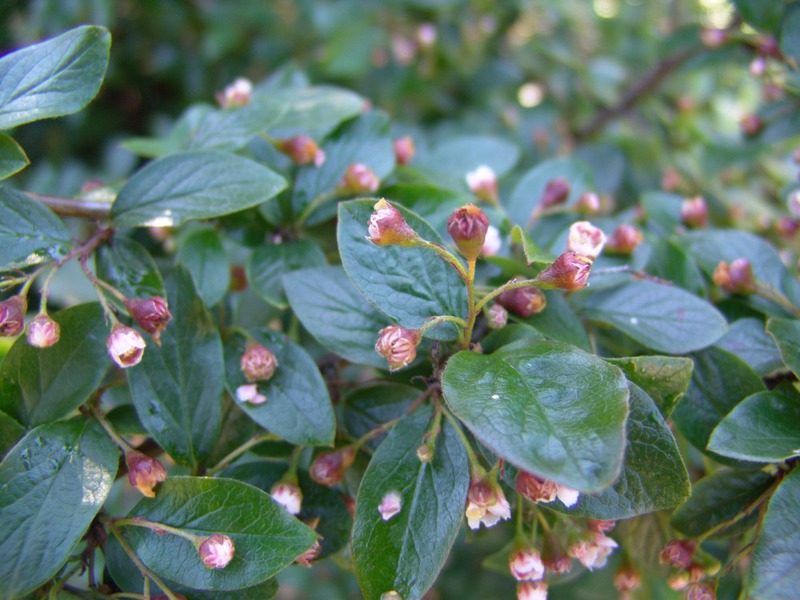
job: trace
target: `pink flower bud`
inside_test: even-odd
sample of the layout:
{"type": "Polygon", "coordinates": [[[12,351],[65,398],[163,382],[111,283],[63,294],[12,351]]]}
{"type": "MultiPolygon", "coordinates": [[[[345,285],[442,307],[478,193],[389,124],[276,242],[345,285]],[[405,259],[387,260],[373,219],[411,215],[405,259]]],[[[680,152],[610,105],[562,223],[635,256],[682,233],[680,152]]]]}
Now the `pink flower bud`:
{"type": "Polygon", "coordinates": [[[687,569],[692,565],[693,559],[697,546],[696,542],[689,540],[670,540],[661,551],[659,555],[659,562],[682,569],[687,569]]]}
{"type": "Polygon", "coordinates": [[[471,203],[453,211],[447,220],[447,230],[455,242],[459,252],[469,260],[475,260],[481,252],[489,225],[488,216],[479,208],[471,203]]]}
{"type": "Polygon", "coordinates": [[[594,532],[587,532],[584,536],[572,544],[567,551],[568,555],[579,560],[585,567],[591,570],[605,566],[608,558],[613,549],[618,547],[617,543],[612,539],[602,534],[594,532]]]}
{"type": "Polygon", "coordinates": [[[267,397],[259,392],[257,383],[238,386],[236,390],[236,399],[240,402],[244,403],[246,402],[255,405],[263,404],[268,400],[267,397]]]}
{"type": "Polygon", "coordinates": [[[686,600],[716,600],[716,595],[715,590],[707,583],[693,583],[686,592],[686,600]]]}
{"type": "Polygon", "coordinates": [[[40,314],[28,325],[27,338],[28,343],[32,346],[40,348],[46,348],[51,346],[58,342],[60,338],[60,325],[46,314],[40,314]]]}
{"type": "Polygon", "coordinates": [[[278,365],[276,357],[269,349],[262,345],[255,342],[250,342],[241,357],[240,362],[240,368],[249,382],[260,381],[266,381],[272,378],[278,365]]]}
{"type": "Polygon", "coordinates": [[[476,170],[466,173],[466,182],[472,192],[479,198],[492,204],[496,204],[498,199],[498,187],[496,175],[492,169],[485,165],[481,165],[476,170]]]}
{"type": "Polygon", "coordinates": [[[344,194],[357,195],[375,191],[379,188],[380,180],[378,176],[365,165],[360,163],[354,163],[349,165],[338,185],[338,189],[344,194]]]}
{"type": "Polygon", "coordinates": [[[5,337],[12,337],[22,333],[24,326],[24,318],[27,307],[27,301],[22,295],[17,295],[0,302],[0,336],[5,337]]]}
{"type": "Polygon", "coordinates": [[[407,165],[411,161],[415,154],[415,147],[413,139],[411,136],[404,136],[393,141],[393,147],[397,164],[401,166],[407,165]]]}
{"type": "Polygon", "coordinates": [[[783,60],[784,58],[777,40],[771,36],[764,35],[759,37],[757,41],[756,50],[759,55],[776,59],[777,60],[783,60]]]}
{"type": "Polygon", "coordinates": [[[708,219],[708,211],[706,203],[703,197],[698,196],[693,198],[683,200],[681,207],[681,217],[684,223],[689,226],[695,228],[702,228],[706,227],[708,219]]]}
{"type": "Polygon", "coordinates": [[[311,567],[314,561],[322,550],[319,540],[315,540],[312,546],[305,552],[299,557],[295,560],[295,564],[307,567],[311,567]]]}
{"type": "Polygon", "coordinates": [[[465,512],[470,529],[478,529],[482,522],[487,529],[498,523],[501,519],[506,520],[511,518],[510,506],[497,482],[483,478],[472,482],[468,492],[468,504],[465,512]]]}
{"type": "Polygon", "coordinates": [[[354,461],[356,453],[353,447],[349,446],[340,450],[321,454],[317,456],[311,464],[309,473],[312,479],[322,485],[330,486],[340,482],[343,478],[345,472],[354,461]]]}
{"type": "Polygon", "coordinates": [[[544,576],[545,568],[539,552],[532,548],[522,548],[511,554],[509,558],[509,568],[512,575],[517,581],[533,581],[542,579],[544,576]]]}
{"type": "Polygon", "coordinates": [[[717,49],[727,43],[728,37],[728,32],[722,29],[705,28],[701,30],[700,35],[702,43],[709,49],[717,49]]]}
{"type": "Polygon", "coordinates": [[[419,343],[420,339],[419,331],[415,330],[405,329],[395,325],[383,328],[379,333],[379,337],[375,346],[375,350],[387,360],[390,371],[396,371],[409,365],[416,358],[416,347],[419,343]]]}
{"type": "Polygon", "coordinates": [[[501,304],[493,304],[486,313],[487,324],[490,329],[498,329],[503,327],[507,324],[508,316],[507,310],[501,304]]]}
{"type": "Polygon", "coordinates": [[[743,134],[748,137],[753,137],[757,135],[761,132],[765,125],[761,118],[754,114],[750,113],[743,117],[740,122],[740,127],[743,134]]]}
{"type": "Polygon", "coordinates": [[[560,555],[542,559],[543,563],[547,571],[548,571],[554,574],[562,574],[570,572],[572,567],[572,563],[570,557],[566,555],[560,555]]]}
{"type": "Polygon", "coordinates": [[[670,588],[675,591],[679,591],[683,590],[687,588],[690,582],[689,574],[685,571],[679,571],[681,572],[674,573],[668,576],[667,583],[670,588]]]}
{"type": "Polygon", "coordinates": [[[543,581],[524,581],[517,584],[517,600],[547,600],[547,584],[543,581]]]}
{"type": "Polygon", "coordinates": [[[630,592],[638,588],[641,584],[641,578],[638,572],[633,569],[630,565],[625,565],[616,572],[613,581],[615,588],[622,593],[626,592],[630,592]]]}
{"type": "Polygon", "coordinates": [[[550,502],[555,500],[558,486],[554,482],[543,479],[524,471],[519,471],[516,478],[515,483],[516,490],[523,496],[532,502],[550,502]]]}
{"type": "Polygon", "coordinates": [[[567,250],[587,257],[593,260],[597,258],[604,246],[606,241],[606,237],[602,230],[594,226],[587,221],[582,221],[571,224],[567,242],[567,250]]]}
{"type": "Polygon", "coordinates": [[[595,215],[599,213],[602,207],[600,199],[596,193],[590,192],[582,193],[575,205],[574,204],[574,209],[578,214],[595,215]]]}
{"type": "Polygon", "coordinates": [[[309,136],[297,135],[289,138],[276,141],[276,148],[291,158],[295,164],[300,165],[313,164],[318,167],[325,163],[325,153],[309,136]]]}
{"type": "Polygon", "coordinates": [[[436,26],[432,23],[428,22],[424,22],[419,25],[417,29],[417,41],[422,48],[431,48],[436,42],[438,35],[436,26]]]}
{"type": "Polygon", "coordinates": [[[791,239],[797,233],[800,228],[800,221],[786,217],[782,217],[775,222],[775,231],[784,238],[791,239]]]}
{"type": "Polygon", "coordinates": [[[493,256],[497,254],[502,246],[502,243],[499,230],[495,227],[490,225],[487,230],[486,235],[480,254],[483,256],[493,256]]]}
{"type": "Polygon", "coordinates": [[[167,474],[165,469],[161,462],[155,458],[146,455],[137,451],[130,451],[126,453],[126,461],[128,469],[128,475],[129,483],[140,491],[145,496],[151,498],[155,497],[155,493],[154,489],[157,484],[166,480],[167,474]]]}
{"type": "Polygon", "coordinates": [[[730,265],[724,261],[721,261],[716,268],[712,276],[713,283],[725,291],[732,294],[745,294],[753,292],[755,288],[755,280],[750,262],[743,258],[737,258],[730,265]]]}
{"type": "Polygon", "coordinates": [[[135,329],[119,324],[114,326],[111,333],[107,339],[107,347],[108,353],[112,360],[121,368],[128,368],[136,365],[141,361],[146,344],[142,336],[135,329]]]}
{"type": "Polygon", "coordinates": [[[395,491],[391,491],[384,495],[378,508],[382,518],[382,520],[387,521],[399,513],[400,513],[402,506],[402,499],[400,494],[395,491]]]}
{"type": "Polygon", "coordinates": [[[510,312],[524,318],[540,313],[545,309],[547,304],[546,297],[540,289],[533,287],[527,286],[524,287],[512,289],[502,293],[496,297],[496,302],[510,312]]]}
{"type": "Polygon", "coordinates": [[[537,283],[553,288],[563,289],[569,291],[576,291],[582,289],[588,285],[588,279],[593,261],[588,257],[569,251],[560,255],[553,264],[539,274],[536,279],[537,283]]]}
{"type": "Polygon", "coordinates": [[[627,224],[622,224],[617,227],[608,241],[605,248],[608,253],[623,255],[631,255],[643,240],[643,236],[641,232],[631,225],[627,224]]]}
{"type": "Polygon", "coordinates": [[[153,297],[146,299],[135,299],[129,298],[123,301],[130,315],[143,330],[151,335],[156,344],[160,346],[160,336],[163,331],[172,318],[166,300],[161,297],[153,297]]]}
{"type": "Polygon", "coordinates": [[[764,57],[756,57],[750,64],[748,69],[750,74],[755,77],[759,77],[764,74],[767,65],[766,61],[764,57]]]}
{"type": "Polygon", "coordinates": [[[666,191],[670,192],[674,191],[683,184],[682,178],[679,172],[673,168],[669,168],[664,171],[661,180],[661,187],[666,191]]]}
{"type": "Polygon", "coordinates": [[[382,246],[388,245],[413,246],[419,238],[417,234],[406,222],[400,211],[388,203],[385,199],[381,199],[374,206],[374,211],[369,219],[368,228],[368,240],[377,245],[382,246]]]}
{"type": "Polygon", "coordinates": [[[232,539],[226,535],[218,534],[214,534],[201,542],[198,549],[199,555],[205,567],[211,569],[220,569],[226,567],[230,562],[234,555],[234,545],[232,539]]]}
{"type": "Polygon", "coordinates": [[[557,178],[549,181],[546,185],[539,203],[540,209],[545,209],[562,204],[568,200],[571,189],[569,181],[563,178],[557,178]]]}
{"type": "Polygon", "coordinates": [[[224,91],[215,93],[215,97],[219,105],[223,108],[233,108],[248,105],[251,99],[253,88],[252,83],[249,79],[243,78],[237,78],[233,83],[225,87],[224,91]]]}
{"type": "Polygon", "coordinates": [[[274,500],[285,507],[290,514],[295,515],[299,514],[301,510],[303,495],[299,487],[292,482],[277,482],[271,489],[271,495],[274,500]]]}

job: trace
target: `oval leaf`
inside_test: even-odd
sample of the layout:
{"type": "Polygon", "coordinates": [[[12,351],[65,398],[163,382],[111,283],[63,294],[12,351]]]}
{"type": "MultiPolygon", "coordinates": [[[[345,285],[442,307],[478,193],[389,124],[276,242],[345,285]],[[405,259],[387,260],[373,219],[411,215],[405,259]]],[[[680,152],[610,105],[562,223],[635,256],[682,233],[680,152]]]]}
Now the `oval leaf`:
{"type": "Polygon", "coordinates": [[[7,178],[25,168],[30,162],[24,151],[13,138],[4,133],[0,132],[0,180],[7,178]]]}
{"type": "Polygon", "coordinates": [[[654,401],[665,418],[669,417],[678,401],[685,395],[690,384],[694,365],[691,359],[682,357],[652,356],[639,356],[635,357],[611,358],[605,360],[621,369],[629,381],[639,386],[654,401]]]}
{"type": "Polygon", "coordinates": [[[773,337],[777,345],[784,363],[797,377],[800,377],[800,321],[787,319],[772,318],[768,321],[766,329],[767,333],[773,337]]]}
{"type": "MultiPolygon", "coordinates": [[[[275,244],[271,244],[258,247],[252,254],[247,265],[247,277],[256,292],[269,303],[279,308],[284,309],[288,307],[282,278],[284,274],[303,268],[321,267],[327,264],[324,253],[318,245],[307,240],[298,240],[275,244]]],[[[319,281],[315,281],[312,287],[314,294],[303,294],[313,302],[317,294],[325,291],[325,284],[319,281]]],[[[340,276],[346,279],[345,275],[341,272],[340,276]]]]}
{"type": "Polygon", "coordinates": [[[208,229],[204,229],[192,233],[184,239],[177,254],[177,261],[186,266],[191,274],[196,286],[198,293],[207,306],[213,306],[221,301],[228,289],[230,280],[230,264],[221,240],[215,231],[208,229]]]}
{"type": "Polygon", "coordinates": [[[146,298],[154,296],[165,296],[163,280],[154,260],[145,248],[137,242],[125,236],[117,235],[109,243],[102,246],[98,251],[95,258],[98,276],[112,284],[127,297],[136,298],[146,298]]]}
{"type": "Polygon", "coordinates": [[[71,236],[60,219],[48,209],[19,191],[0,186],[0,269],[39,263],[49,258],[58,258],[67,252],[72,244],[71,236]]]}
{"type": "Polygon", "coordinates": [[[485,446],[519,468],[565,485],[587,492],[599,491],[611,485],[620,474],[625,440],[624,430],[628,407],[628,389],[626,380],[618,369],[593,356],[568,345],[554,342],[522,342],[505,347],[489,356],[460,351],[448,361],[442,382],[444,397],[455,413],[485,446]]]}

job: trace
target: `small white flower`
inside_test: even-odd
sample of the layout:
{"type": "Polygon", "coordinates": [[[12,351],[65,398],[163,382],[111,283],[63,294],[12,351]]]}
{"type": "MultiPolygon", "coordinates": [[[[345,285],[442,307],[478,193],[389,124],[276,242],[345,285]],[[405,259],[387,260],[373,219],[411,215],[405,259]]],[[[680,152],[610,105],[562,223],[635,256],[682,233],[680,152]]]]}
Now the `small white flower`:
{"type": "Polygon", "coordinates": [[[122,325],[116,325],[107,339],[107,348],[109,356],[113,359],[116,364],[122,368],[127,368],[136,365],[141,361],[146,344],[142,336],[135,330],[129,327],[122,325]]]}
{"type": "Polygon", "coordinates": [[[587,221],[581,221],[573,224],[570,228],[567,244],[567,250],[588,257],[593,260],[600,254],[606,242],[606,236],[604,232],[587,221]]]}
{"type": "Polygon", "coordinates": [[[295,515],[300,514],[303,496],[299,487],[291,483],[285,482],[279,482],[271,488],[271,495],[273,499],[285,507],[290,514],[295,515]]]}
{"type": "Polygon", "coordinates": [[[489,225],[486,234],[482,248],[481,253],[484,256],[493,256],[498,253],[502,245],[499,231],[496,227],[489,225]]]}
{"type": "Polygon", "coordinates": [[[247,384],[238,387],[236,390],[236,397],[239,402],[247,402],[256,405],[261,404],[267,401],[267,397],[259,392],[257,384],[247,384]]]}
{"type": "Polygon", "coordinates": [[[509,563],[509,568],[512,575],[518,581],[534,581],[544,578],[545,568],[539,552],[531,548],[527,548],[518,551],[511,555],[509,563]]]}
{"type": "Polygon", "coordinates": [[[205,567],[211,569],[220,569],[226,567],[232,559],[234,555],[234,545],[232,539],[225,535],[219,534],[215,534],[203,540],[198,549],[199,555],[205,567]]]}
{"type": "Polygon", "coordinates": [[[402,499],[399,493],[395,491],[391,491],[384,495],[378,508],[382,518],[385,522],[389,520],[400,512],[402,507],[402,499]]]}
{"type": "Polygon", "coordinates": [[[576,504],[579,498],[580,493],[579,491],[557,483],[557,490],[556,494],[558,498],[566,507],[570,507],[576,504]]]}

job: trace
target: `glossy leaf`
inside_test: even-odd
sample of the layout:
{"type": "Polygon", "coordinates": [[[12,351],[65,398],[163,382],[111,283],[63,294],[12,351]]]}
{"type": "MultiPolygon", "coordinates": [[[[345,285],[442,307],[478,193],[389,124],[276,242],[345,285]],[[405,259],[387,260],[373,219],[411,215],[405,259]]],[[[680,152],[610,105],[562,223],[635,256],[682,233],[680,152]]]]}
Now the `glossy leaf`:
{"type": "Polygon", "coordinates": [[[188,220],[212,218],[240,211],[264,203],[286,187],[284,179],[266,167],[252,160],[236,155],[215,151],[193,151],[174,154],[153,161],[134,174],[121,189],[112,207],[112,221],[116,227],[150,226],[177,226],[188,220]]]}
{"type": "Polygon", "coordinates": [[[565,299],[561,292],[556,290],[544,291],[548,304],[543,312],[524,319],[511,315],[512,319],[521,321],[535,328],[549,338],[558,341],[566,342],[587,351],[592,348],[584,325],[578,316],[565,299]]]}
{"type": "Polygon", "coordinates": [[[613,486],[596,495],[581,495],[577,505],[568,512],[594,518],[616,520],[675,507],[683,503],[690,494],[691,488],[688,475],[674,438],[654,401],[640,387],[630,383],[630,410],[626,424],[626,437],[625,456],[621,474],[613,486]]]}
{"type": "Polygon", "coordinates": [[[752,556],[750,586],[749,591],[753,600],[794,600],[800,585],[800,557],[796,551],[800,542],[800,471],[794,470],[782,482],[770,500],[760,535],[755,545],[752,556]]]}
{"type": "MultiPolygon", "coordinates": [[[[345,396],[342,414],[342,423],[345,429],[354,439],[358,439],[382,424],[403,416],[410,405],[422,392],[417,388],[408,385],[390,384],[379,384],[358,388],[345,396]]],[[[375,448],[381,438],[370,440],[367,445],[375,448]]]]}
{"type": "Polygon", "coordinates": [[[656,404],[664,417],[669,418],[675,406],[686,393],[690,384],[693,370],[693,363],[691,359],[682,357],[652,356],[640,356],[636,357],[610,358],[605,360],[621,369],[629,381],[642,388],[656,404]]]}
{"type": "Polygon", "coordinates": [[[0,186],[0,269],[39,263],[51,258],[58,258],[68,250],[72,243],[71,237],[60,219],[48,209],[21,192],[0,186]]]}
{"type": "Polygon", "coordinates": [[[422,463],[415,453],[428,427],[431,411],[427,408],[421,408],[395,426],[375,453],[361,483],[357,500],[352,552],[357,576],[366,600],[379,600],[382,594],[393,590],[406,600],[419,600],[433,584],[447,557],[462,522],[470,478],[468,460],[461,442],[448,423],[444,423],[437,440],[434,458],[430,463],[422,463]],[[401,495],[401,511],[389,520],[383,520],[378,509],[385,495],[392,490],[401,495]]]}
{"type": "Polygon", "coordinates": [[[775,33],[780,24],[783,13],[783,8],[785,3],[780,0],[733,0],[733,3],[744,20],[756,28],[764,30],[771,33],[775,33]]]}
{"type": "Polygon", "coordinates": [[[185,149],[194,150],[236,150],[245,146],[253,137],[265,133],[277,124],[288,109],[287,105],[267,99],[254,97],[249,104],[241,107],[222,109],[208,108],[202,111],[186,137],[185,149]]]}
{"type": "Polygon", "coordinates": [[[599,491],[611,485],[620,474],[625,442],[625,422],[628,411],[628,384],[619,370],[596,357],[565,344],[554,342],[521,342],[503,348],[490,355],[461,352],[450,358],[443,376],[442,387],[445,399],[454,412],[486,447],[518,468],[585,492],[599,491]]]}
{"type": "Polygon", "coordinates": [[[24,151],[13,138],[4,133],[0,132],[0,180],[7,178],[25,168],[30,162],[24,151]]]}
{"type": "Polygon", "coordinates": [[[229,288],[230,276],[230,264],[221,240],[215,231],[208,229],[202,229],[187,236],[183,241],[177,255],[177,261],[185,266],[189,271],[195,284],[198,293],[207,306],[213,306],[220,302],[229,288]]]}
{"type": "Polygon", "coordinates": [[[0,412],[0,457],[5,456],[8,450],[14,446],[25,433],[25,428],[19,422],[2,412],[0,412]]]}
{"type": "MultiPolygon", "coordinates": [[[[333,445],[335,430],[335,419],[327,387],[315,363],[302,347],[295,344],[283,335],[267,329],[258,329],[250,332],[254,340],[268,348],[275,355],[278,365],[271,379],[257,383],[259,392],[268,399],[262,404],[239,403],[240,408],[258,424],[292,443],[304,445],[333,445]]],[[[229,391],[235,398],[237,387],[248,384],[240,367],[240,360],[249,342],[241,333],[229,337],[225,343],[226,365],[226,379],[229,391]]]]}
{"type": "MultiPolygon", "coordinates": [[[[368,221],[373,211],[374,200],[365,199],[341,203],[339,209],[338,236],[339,248],[344,268],[356,288],[380,311],[403,327],[415,329],[423,325],[427,318],[440,315],[467,316],[466,287],[456,271],[442,260],[431,250],[393,246],[376,246],[366,239],[368,221]]],[[[409,225],[423,238],[436,243],[442,242],[437,233],[424,221],[409,211],[397,206],[409,225]]],[[[426,335],[432,339],[451,340],[457,337],[457,329],[446,324],[429,331],[426,335]]]]}
{"type": "Polygon", "coordinates": [[[481,347],[484,353],[489,354],[505,346],[521,340],[528,340],[541,341],[547,339],[543,334],[533,327],[522,323],[511,323],[499,329],[492,331],[481,340],[481,347]]]}
{"type": "Polygon", "coordinates": [[[723,316],[709,303],[680,288],[658,284],[651,281],[639,280],[630,282],[619,287],[592,294],[584,304],[584,314],[588,319],[611,325],[647,347],[659,352],[678,354],[705,348],[720,339],[727,332],[727,325],[723,316]]]}
{"type": "Polygon", "coordinates": [[[728,333],[718,342],[717,346],[734,354],[740,358],[752,368],[758,375],[763,376],[783,367],[780,353],[774,339],[767,334],[764,323],[761,319],[753,318],[743,318],[734,322],[729,326],[728,333]]]}
{"type": "Polygon", "coordinates": [[[758,393],[748,397],[733,409],[714,430],[709,440],[708,449],[719,454],[735,459],[759,462],[782,462],[800,454],[800,396],[796,392],[782,394],[776,391],[758,393]]]}
{"type": "Polygon", "coordinates": [[[82,26],[66,32],[55,38],[23,48],[0,58],[0,79],[3,83],[0,93],[0,130],[9,129],[28,122],[70,114],[82,109],[97,93],[103,80],[108,62],[111,37],[106,28],[94,26],[82,26]]]}
{"type": "Polygon", "coordinates": [[[726,415],[741,401],[752,394],[767,390],[758,375],[736,356],[720,349],[712,348],[694,355],[695,366],[691,384],[686,395],[674,410],[672,417],[680,432],[698,449],[705,450],[712,432],[726,415]]]}
{"type": "MultiPolygon", "coordinates": [[[[302,88],[294,88],[278,90],[267,90],[271,99],[287,107],[286,111],[270,131],[271,136],[277,138],[286,138],[300,134],[306,135],[318,141],[333,130],[343,121],[360,113],[364,106],[365,99],[351,91],[331,86],[313,86],[302,88]]],[[[257,86],[254,93],[259,94],[262,86],[257,86]]]]}
{"type": "Polygon", "coordinates": [[[311,529],[289,514],[266,493],[242,482],[219,478],[170,477],[160,485],[157,496],[152,499],[144,499],[129,513],[129,517],[141,517],[202,536],[217,534],[227,535],[234,541],[235,555],[224,569],[207,569],[201,561],[194,546],[190,542],[175,535],[160,536],[146,528],[126,526],[123,536],[144,564],[155,573],[193,589],[236,590],[253,586],[269,579],[299,556],[313,544],[317,536],[311,529]]]}
{"type": "MultiPolygon", "coordinates": [[[[327,264],[324,253],[319,246],[308,240],[298,240],[274,244],[264,245],[255,249],[247,264],[247,277],[256,292],[269,303],[279,308],[285,309],[289,306],[284,290],[283,275],[293,271],[306,268],[323,267],[327,264]]],[[[314,282],[313,289],[317,291],[324,291],[324,285],[319,282],[314,282]]],[[[314,301],[316,294],[304,294],[304,296],[313,296],[309,300],[314,301]]],[[[347,277],[342,272],[341,277],[347,277]]]]}
{"type": "MultiPolygon", "coordinates": [[[[791,57],[797,61],[800,57],[800,7],[790,4],[785,6],[785,10],[780,29],[780,44],[781,50],[786,56],[791,57]]],[[[775,0],[775,4],[781,4],[775,0]]]]}
{"type": "Polygon", "coordinates": [[[61,336],[59,341],[49,348],[41,349],[30,346],[24,336],[17,339],[0,366],[0,409],[29,428],[65,417],[86,401],[95,390],[111,364],[106,352],[106,339],[109,333],[100,305],[96,303],[78,305],[55,313],[50,316],[61,325],[61,336]]]}
{"type": "Polygon", "coordinates": [[[220,425],[224,372],[221,340],[213,319],[197,294],[188,271],[180,267],[166,280],[167,299],[173,318],[161,336],[161,348],[149,341],[141,363],[127,370],[130,389],[137,412],[142,423],[157,442],[180,464],[194,469],[203,462],[214,446],[220,425]]]}
{"type": "Polygon", "coordinates": [[[126,296],[132,298],[147,298],[155,296],[166,297],[162,277],[154,260],[146,249],[137,242],[125,236],[117,235],[107,244],[101,246],[96,255],[97,275],[114,286],[126,296]]]}
{"type": "Polygon", "coordinates": [[[423,164],[435,172],[439,172],[457,176],[462,185],[466,185],[465,177],[467,173],[475,170],[481,166],[488,166],[499,179],[512,169],[519,159],[519,149],[514,145],[503,139],[484,135],[466,135],[452,138],[437,145],[425,159],[423,164]]]}
{"type": "Polygon", "coordinates": [[[43,584],[61,568],[105,502],[113,484],[118,465],[119,451],[96,422],[82,417],[69,421],[47,424],[32,430],[11,450],[0,465],[0,542],[0,550],[5,558],[0,565],[0,579],[3,583],[3,597],[22,598],[43,584]]]}
{"type": "Polygon", "coordinates": [[[800,320],[794,320],[773,318],[768,321],[766,329],[768,334],[773,337],[777,345],[784,363],[796,376],[800,377],[800,320]]]}

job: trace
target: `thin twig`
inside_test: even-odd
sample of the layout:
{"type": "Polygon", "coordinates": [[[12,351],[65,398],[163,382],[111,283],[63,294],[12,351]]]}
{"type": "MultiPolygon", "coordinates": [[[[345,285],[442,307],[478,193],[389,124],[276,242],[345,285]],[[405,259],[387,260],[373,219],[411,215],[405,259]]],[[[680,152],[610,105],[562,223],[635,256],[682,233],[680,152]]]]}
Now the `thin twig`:
{"type": "Polygon", "coordinates": [[[30,192],[24,192],[28,197],[43,204],[60,216],[71,216],[89,219],[99,219],[106,220],[110,217],[111,204],[107,202],[50,196],[46,195],[42,195],[30,192]]]}

